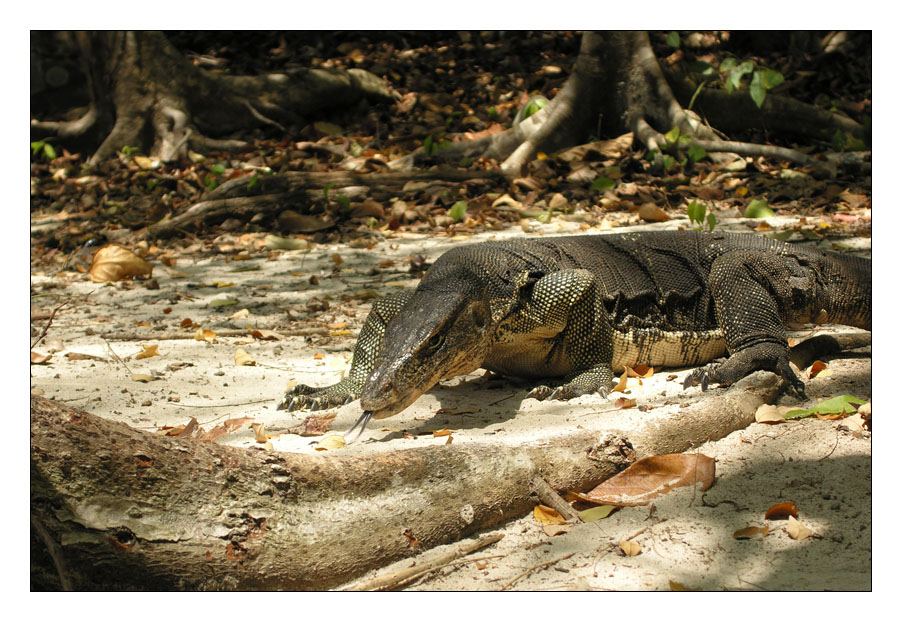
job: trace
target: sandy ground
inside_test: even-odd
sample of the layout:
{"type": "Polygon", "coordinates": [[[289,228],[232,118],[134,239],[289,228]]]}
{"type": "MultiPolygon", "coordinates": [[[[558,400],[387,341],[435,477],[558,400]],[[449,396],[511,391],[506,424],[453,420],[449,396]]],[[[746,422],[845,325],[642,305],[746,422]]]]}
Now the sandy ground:
{"type": "MultiPolygon", "coordinates": [[[[31,390],[150,432],[187,423],[193,416],[206,430],[234,417],[252,417],[265,424],[274,451],[311,452],[319,438],[280,433],[300,423],[305,414],[275,410],[290,380],[323,386],[338,381],[346,368],[354,339],[371,301],[368,290],[382,294],[417,283],[408,274],[406,257],[423,254],[431,261],[451,245],[473,240],[409,236],[381,241],[370,249],[318,246],[309,252],[253,253],[248,261],[232,261],[229,253],[181,258],[173,269],[157,265],[153,274],[160,289],[148,289],[143,283],[100,285],[76,275],[31,275],[32,288],[50,296],[33,299],[33,309],[50,310],[68,296],[73,301],[58,314],[39,352],[54,354],[48,364],[32,366],[31,390]],[[324,327],[327,334],[259,342],[247,337],[219,337],[211,343],[189,339],[102,339],[109,333],[132,333],[135,337],[175,332],[185,318],[214,331],[246,328],[286,330],[288,314],[302,321],[290,327],[324,327]],[[236,366],[234,354],[241,347],[257,362],[255,366],[236,366]],[[135,355],[151,344],[159,346],[159,355],[139,360],[135,355]],[[153,382],[133,382],[132,374],[152,374],[153,382]],[[97,359],[71,360],[67,353],[91,354],[97,359]],[[235,299],[231,306],[216,307],[212,300],[235,299]],[[243,308],[249,311],[245,317],[232,317],[243,308]]],[[[657,499],[653,506],[625,508],[598,522],[573,525],[567,533],[549,537],[530,514],[482,534],[504,533],[502,541],[467,557],[470,563],[448,566],[404,588],[411,590],[669,590],[675,584],[702,590],[869,590],[872,583],[871,432],[845,429],[844,422],[807,419],[775,426],[758,423],[697,449],[717,461],[717,483],[705,493],[686,488],[657,499]],[[799,506],[799,519],[814,535],[797,541],[788,536],[785,520],[764,520],[766,509],[786,500],[799,506]],[[772,529],[764,539],[734,540],[736,529],[767,525],[772,529]],[[618,542],[633,535],[642,553],[625,558],[618,542]]],[[[406,447],[443,441],[426,435],[405,440],[400,431],[420,432],[445,427],[455,430],[455,443],[482,442],[529,443],[537,430],[583,426],[603,428],[609,420],[621,428],[650,415],[636,409],[618,410],[610,399],[588,395],[566,403],[523,399],[528,388],[476,374],[443,383],[397,417],[372,424],[362,444],[384,449],[387,442],[406,447]]],[[[679,406],[705,397],[697,390],[681,391],[684,370],[666,370],[643,382],[630,381],[630,396],[659,416],[679,416],[679,406]]],[[[831,376],[808,381],[810,402],[844,393],[871,400],[870,356],[860,354],[830,362],[831,376]]],[[[344,432],[361,414],[358,402],[339,408],[332,430],[344,432]]],[[[248,448],[256,443],[246,428],[218,441],[248,448]]],[[[567,232],[568,223],[543,227],[546,233],[567,232]]],[[[479,239],[523,234],[516,229],[479,239]]]]}

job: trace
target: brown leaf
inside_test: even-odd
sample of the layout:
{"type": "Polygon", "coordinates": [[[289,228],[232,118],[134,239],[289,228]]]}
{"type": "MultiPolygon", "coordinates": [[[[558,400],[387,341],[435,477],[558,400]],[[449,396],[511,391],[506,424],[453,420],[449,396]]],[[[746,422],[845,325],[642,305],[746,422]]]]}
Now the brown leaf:
{"type": "Polygon", "coordinates": [[[794,517],[790,515],[787,530],[791,538],[797,540],[802,540],[807,538],[813,533],[812,530],[805,526],[794,517]]]}
{"type": "Polygon", "coordinates": [[[256,443],[266,443],[267,439],[265,432],[265,427],[264,423],[252,423],[251,427],[254,433],[256,443]]]}
{"type": "Polygon", "coordinates": [[[654,222],[665,221],[670,219],[666,212],[659,206],[654,203],[648,202],[641,205],[638,210],[638,215],[642,220],[654,222]]]}
{"type": "Polygon", "coordinates": [[[620,378],[619,382],[617,384],[612,390],[612,392],[623,392],[626,388],[627,380],[629,372],[629,368],[625,368],[623,373],[620,378]]]}
{"type": "Polygon", "coordinates": [[[101,248],[94,254],[89,272],[90,277],[93,282],[110,282],[133,278],[137,276],[151,276],[153,266],[133,252],[119,245],[111,244],[101,248]]]}
{"type": "Polygon", "coordinates": [[[49,354],[45,355],[31,350],[30,363],[33,364],[43,364],[49,361],[53,357],[49,354]]]}
{"type": "Polygon", "coordinates": [[[794,502],[783,502],[774,505],[768,509],[765,515],[765,519],[768,520],[783,519],[792,516],[797,518],[799,510],[794,502]]]}
{"type": "Polygon", "coordinates": [[[733,534],[733,539],[751,539],[759,537],[762,538],[766,536],[769,532],[769,528],[767,526],[761,527],[753,527],[752,526],[736,530],[733,534]]]}
{"type": "Polygon", "coordinates": [[[641,546],[637,543],[633,541],[629,540],[624,540],[619,543],[621,549],[626,557],[632,557],[638,555],[641,551],[641,546]]]}
{"type": "Polygon", "coordinates": [[[583,496],[584,499],[595,503],[622,506],[644,505],[673,488],[701,483],[701,490],[707,490],[713,484],[715,471],[715,462],[713,458],[700,454],[669,454],[645,458],[636,462],[625,470],[604,482],[583,496]]]}
{"type": "Polygon", "coordinates": [[[159,345],[144,345],[142,351],[135,356],[136,359],[143,359],[153,357],[159,355],[158,350],[159,345]]]}
{"type": "Polygon", "coordinates": [[[101,357],[93,355],[74,352],[67,352],[66,357],[70,360],[106,360],[101,357]]]}
{"type": "Polygon", "coordinates": [[[227,420],[209,431],[203,433],[199,436],[200,440],[209,441],[214,441],[221,437],[232,433],[241,429],[254,422],[254,418],[250,417],[243,417],[227,420]]]}
{"type": "Polygon", "coordinates": [[[544,505],[539,504],[534,509],[534,516],[537,522],[547,525],[556,525],[565,524],[566,520],[554,509],[544,505]]]}
{"type": "Polygon", "coordinates": [[[809,370],[808,375],[809,379],[816,377],[819,373],[827,369],[827,364],[819,360],[815,360],[812,364],[809,370]]]}
{"type": "Polygon", "coordinates": [[[564,534],[568,532],[573,526],[569,524],[562,524],[560,525],[556,524],[552,525],[546,524],[541,527],[547,536],[551,537],[564,534]]]}
{"type": "Polygon", "coordinates": [[[434,438],[440,437],[449,436],[454,432],[446,428],[438,430],[433,430],[432,433],[434,438]]]}
{"type": "Polygon", "coordinates": [[[615,402],[615,406],[619,408],[624,409],[632,408],[636,406],[636,400],[631,398],[619,397],[615,402]]]}

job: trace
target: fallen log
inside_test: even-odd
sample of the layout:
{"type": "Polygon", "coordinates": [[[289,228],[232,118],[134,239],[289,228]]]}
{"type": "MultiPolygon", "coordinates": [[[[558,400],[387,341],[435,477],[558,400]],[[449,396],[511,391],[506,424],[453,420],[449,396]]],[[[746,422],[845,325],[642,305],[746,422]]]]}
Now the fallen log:
{"type": "Polygon", "coordinates": [[[34,395],[31,399],[31,589],[117,590],[130,589],[226,590],[237,589],[327,589],[404,558],[527,513],[535,504],[533,478],[542,477],[554,490],[586,490],[614,474],[634,457],[682,451],[749,425],[758,406],[776,395],[779,381],[770,374],[755,374],[729,391],[711,397],[635,431],[578,431],[562,436],[545,437],[524,447],[486,441],[401,449],[387,441],[382,448],[355,444],[338,451],[312,455],[248,449],[149,434],[34,395]]]}

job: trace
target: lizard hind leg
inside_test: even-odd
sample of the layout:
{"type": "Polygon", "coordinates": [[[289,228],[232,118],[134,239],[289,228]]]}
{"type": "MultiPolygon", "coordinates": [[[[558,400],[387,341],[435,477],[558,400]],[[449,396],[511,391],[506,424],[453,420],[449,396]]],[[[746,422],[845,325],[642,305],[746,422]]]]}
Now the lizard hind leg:
{"type": "Polygon", "coordinates": [[[812,288],[807,272],[792,259],[764,251],[744,250],[723,255],[713,262],[709,282],[717,317],[730,356],[725,362],[708,364],[691,372],[684,381],[684,387],[700,385],[704,391],[711,383],[729,385],[758,370],[770,371],[782,377],[788,389],[799,397],[805,397],[805,386],[790,366],[790,353],[784,326],[785,320],[801,318],[812,303],[812,288]]]}

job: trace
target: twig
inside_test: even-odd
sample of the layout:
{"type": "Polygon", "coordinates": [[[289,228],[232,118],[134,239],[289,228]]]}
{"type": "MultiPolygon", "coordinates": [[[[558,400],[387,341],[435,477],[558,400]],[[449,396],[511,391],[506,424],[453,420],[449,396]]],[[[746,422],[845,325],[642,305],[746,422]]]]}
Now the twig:
{"type": "Polygon", "coordinates": [[[413,579],[417,575],[432,571],[472,552],[493,544],[503,538],[503,534],[497,534],[492,536],[488,536],[474,542],[462,544],[449,551],[430,560],[422,561],[410,567],[401,570],[384,573],[366,581],[361,581],[347,587],[342,591],[369,591],[391,589],[413,579]]]}
{"type": "Polygon", "coordinates": [[[528,575],[534,571],[557,563],[573,556],[574,552],[568,554],[556,559],[536,565],[528,569],[500,588],[500,591],[504,591],[522,578],[528,575]]]}
{"type": "Polygon", "coordinates": [[[66,569],[61,547],[52,536],[36,516],[32,513],[31,518],[31,526],[46,546],[47,551],[53,562],[60,582],[60,586],[63,591],[72,591],[73,587],[66,569]]]}
{"type": "Polygon", "coordinates": [[[56,314],[60,309],[71,301],[71,298],[67,298],[51,312],[46,325],[44,327],[41,333],[35,342],[32,342],[31,349],[35,348],[46,336],[56,314]]]}
{"type": "Polygon", "coordinates": [[[572,507],[541,477],[537,475],[533,479],[532,486],[535,493],[544,504],[554,509],[565,519],[569,522],[574,522],[578,519],[578,515],[572,507]]]}
{"type": "Polygon", "coordinates": [[[426,569],[399,582],[385,589],[396,589],[409,584],[423,577],[428,574],[437,572],[437,571],[449,566],[458,566],[485,560],[506,557],[508,554],[497,554],[463,560],[459,560],[451,561],[433,568],[426,569]]]}
{"type": "MultiPolygon", "coordinates": [[[[172,332],[150,333],[139,333],[119,332],[117,333],[109,333],[101,337],[105,340],[132,341],[168,340],[187,339],[193,339],[195,332],[172,332]]],[[[329,330],[321,327],[311,327],[282,331],[277,331],[280,335],[289,336],[325,336],[329,335],[329,330]]],[[[216,337],[252,337],[251,330],[245,329],[216,330],[216,337]]]]}

